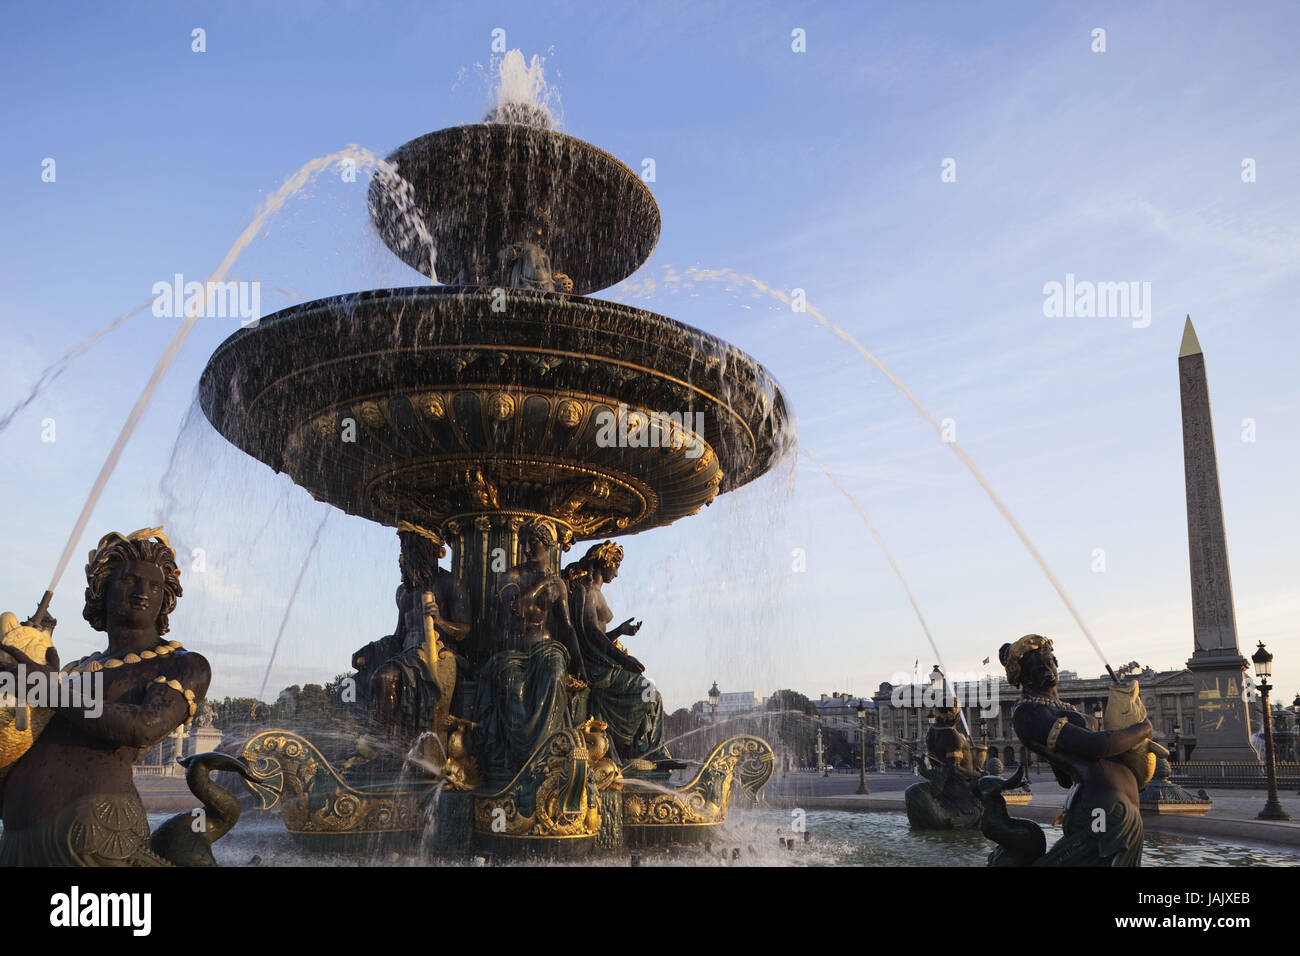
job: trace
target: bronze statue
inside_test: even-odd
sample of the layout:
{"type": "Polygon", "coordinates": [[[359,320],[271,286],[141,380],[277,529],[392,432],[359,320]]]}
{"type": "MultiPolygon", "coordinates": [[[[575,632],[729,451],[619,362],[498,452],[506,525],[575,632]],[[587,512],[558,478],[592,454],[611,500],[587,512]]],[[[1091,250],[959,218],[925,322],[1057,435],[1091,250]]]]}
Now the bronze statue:
{"type": "Polygon", "coordinates": [[[428,730],[440,730],[445,725],[456,681],[457,661],[450,642],[460,643],[470,634],[464,589],[452,574],[438,566],[447,551],[436,533],[403,521],[397,526],[401,549],[399,560],[402,581],[395,595],[399,613],[394,633],[359,650],[352,658],[361,682],[367,689],[377,723],[390,734],[413,736],[428,730]]]}
{"type": "Polygon", "coordinates": [[[979,772],[970,739],[958,726],[961,712],[960,702],[954,698],[947,706],[935,708],[935,721],[927,733],[925,757],[917,759],[918,769],[927,780],[909,786],[903,794],[909,822],[913,827],[929,829],[966,828],[979,826],[982,808],[972,789],[979,772]]]}
{"type": "MultiPolygon", "coordinates": [[[[1012,686],[1022,687],[1022,697],[1013,713],[1013,726],[1023,744],[1048,763],[1061,786],[1071,788],[1062,817],[1063,836],[1048,853],[1026,862],[1023,833],[1014,846],[998,841],[1006,853],[990,860],[992,865],[1079,866],[1139,866],[1142,852],[1142,827],[1138,795],[1138,780],[1125,755],[1151,737],[1152,727],[1146,719],[1119,730],[1100,730],[1094,718],[1057,699],[1057,664],[1051,640],[1033,633],[1003,646],[998,654],[1012,686]]],[[[986,786],[986,799],[996,797],[1002,787],[986,786]]],[[[1020,831],[1026,821],[1012,821],[1020,831]]]]}
{"type": "Polygon", "coordinates": [[[537,242],[542,238],[540,229],[533,229],[531,238],[521,242],[508,245],[498,254],[498,280],[504,287],[549,292],[572,292],[574,286],[571,278],[553,270],[549,255],[537,242]]]}
{"type": "Polygon", "coordinates": [[[602,585],[616,579],[624,554],[623,548],[609,540],[591,547],[583,558],[565,568],[563,574],[569,593],[571,617],[576,630],[591,689],[588,708],[591,715],[604,722],[620,759],[625,762],[640,758],[659,749],[663,736],[663,705],[661,693],[643,676],[645,666],[627,652],[618,638],[637,634],[642,625],[630,618],[611,630],[606,629],[613,616],[601,591],[602,585]]]}
{"type": "Polygon", "coordinates": [[[562,578],[552,569],[559,542],[553,522],[535,518],[520,529],[518,540],[526,561],[504,572],[497,590],[502,617],[496,652],[479,674],[479,693],[489,695],[475,711],[484,723],[484,739],[495,747],[489,762],[496,773],[522,766],[549,735],[572,726],[571,694],[586,687],[587,672],[570,615],[567,589],[562,578]]]}
{"type": "MultiPolygon", "coordinates": [[[[0,866],[155,866],[169,863],[150,849],[150,834],[143,805],[133,782],[132,765],[143,753],[193,718],[212,677],[206,659],[162,638],[169,630],[168,618],[182,593],[175,554],[159,528],[122,535],[110,532],[89,555],[83,616],[95,630],[108,632],[108,647],[67,667],[62,679],[102,688],[102,714],[86,707],[50,701],[48,720],[27,751],[8,768],[0,795],[4,826],[0,839],[0,866]]],[[[44,662],[10,646],[6,652],[33,673],[58,674],[57,655],[47,654],[44,662]]]]}

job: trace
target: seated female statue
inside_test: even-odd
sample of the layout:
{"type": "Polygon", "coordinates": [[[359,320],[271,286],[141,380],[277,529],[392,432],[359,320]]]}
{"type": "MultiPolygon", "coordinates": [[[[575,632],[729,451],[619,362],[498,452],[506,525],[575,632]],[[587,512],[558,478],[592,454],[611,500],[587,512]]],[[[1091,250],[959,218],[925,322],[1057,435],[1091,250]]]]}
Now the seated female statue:
{"type": "Polygon", "coordinates": [[[515,773],[550,735],[573,725],[570,707],[572,691],[585,686],[587,672],[570,617],[567,587],[553,568],[559,541],[553,523],[537,518],[521,527],[518,540],[526,560],[503,574],[497,590],[502,621],[497,640],[498,651],[485,663],[478,685],[480,704],[474,709],[483,725],[478,730],[488,752],[488,772],[496,782],[515,773]]]}
{"type": "Polygon", "coordinates": [[[642,625],[630,618],[611,630],[605,631],[614,616],[601,592],[602,585],[617,578],[624,553],[623,548],[609,540],[590,548],[584,557],[564,569],[564,577],[569,593],[570,609],[589,678],[590,692],[589,713],[608,724],[608,733],[622,763],[659,750],[663,734],[663,697],[643,675],[644,666],[624,649],[618,637],[635,635],[642,625]]]}

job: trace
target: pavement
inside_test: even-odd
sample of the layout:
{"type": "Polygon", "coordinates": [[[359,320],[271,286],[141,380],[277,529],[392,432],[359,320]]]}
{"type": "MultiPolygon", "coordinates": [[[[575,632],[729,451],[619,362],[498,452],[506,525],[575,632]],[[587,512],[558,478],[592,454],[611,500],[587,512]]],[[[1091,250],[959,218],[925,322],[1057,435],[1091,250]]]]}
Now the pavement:
{"type": "Polygon", "coordinates": [[[200,802],[190,791],[183,776],[179,777],[165,777],[135,776],[134,781],[147,813],[172,813],[190,810],[201,806],[200,802]]]}
{"type": "MultiPolygon", "coordinates": [[[[1143,813],[1143,826],[1150,831],[1178,833],[1203,839],[1227,838],[1252,844],[1300,846],[1300,793],[1282,791],[1278,799],[1292,821],[1262,821],[1256,817],[1268,798],[1265,790],[1207,790],[1213,808],[1203,816],[1143,813]]],[[[784,775],[778,772],[763,793],[764,803],[783,808],[824,809],[856,812],[905,811],[903,792],[911,784],[923,781],[921,777],[906,772],[869,773],[867,777],[868,795],[858,795],[859,775],[834,773],[827,777],[814,774],[792,773],[784,775]]],[[[1011,815],[1051,824],[1062,809],[1066,791],[1041,773],[1030,778],[1033,798],[1030,804],[1008,807],[1011,815]]]]}

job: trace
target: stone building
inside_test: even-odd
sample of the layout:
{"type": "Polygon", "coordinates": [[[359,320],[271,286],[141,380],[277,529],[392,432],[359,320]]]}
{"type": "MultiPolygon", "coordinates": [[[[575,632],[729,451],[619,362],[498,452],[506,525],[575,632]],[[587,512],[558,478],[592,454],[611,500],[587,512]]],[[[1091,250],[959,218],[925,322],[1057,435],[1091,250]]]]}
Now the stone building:
{"type": "MultiPolygon", "coordinates": [[[[1192,672],[1186,669],[1159,672],[1146,668],[1131,671],[1140,683],[1140,693],[1154,729],[1154,738],[1176,754],[1179,762],[1194,758],[1197,741],[1195,682],[1192,672]]],[[[909,766],[909,748],[921,754],[937,692],[928,684],[896,687],[884,682],[873,697],[879,716],[884,763],[888,767],[909,766]]],[[[1012,728],[1011,715],[1021,693],[1003,679],[991,678],[980,686],[958,683],[953,690],[961,700],[975,745],[988,744],[1008,766],[1019,763],[1020,744],[1012,728]],[[988,704],[986,717],[981,703],[988,704]]],[[[1085,679],[1067,670],[1059,674],[1058,694],[1062,700],[1087,713],[1098,714],[1107,701],[1112,683],[1108,675],[1085,679]]],[[[1259,706],[1256,702],[1251,709],[1258,716],[1259,706]]]]}

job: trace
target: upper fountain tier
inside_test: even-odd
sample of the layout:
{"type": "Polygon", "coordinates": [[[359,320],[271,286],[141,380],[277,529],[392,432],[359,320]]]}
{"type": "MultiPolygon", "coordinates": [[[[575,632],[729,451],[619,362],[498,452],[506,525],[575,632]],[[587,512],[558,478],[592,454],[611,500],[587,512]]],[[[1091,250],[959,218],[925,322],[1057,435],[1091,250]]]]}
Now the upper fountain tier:
{"type": "Polygon", "coordinates": [[[401,179],[383,175],[373,178],[369,192],[369,210],[383,240],[402,261],[442,282],[459,286],[509,286],[501,277],[501,254],[509,247],[531,242],[549,254],[551,269],[572,279],[574,293],[588,294],[617,283],[633,273],[651,254],[660,233],[660,213],[652,194],[637,174],[611,155],[586,142],[547,128],[545,113],[514,108],[494,110],[483,124],[451,127],[412,140],[387,157],[401,179]]]}

